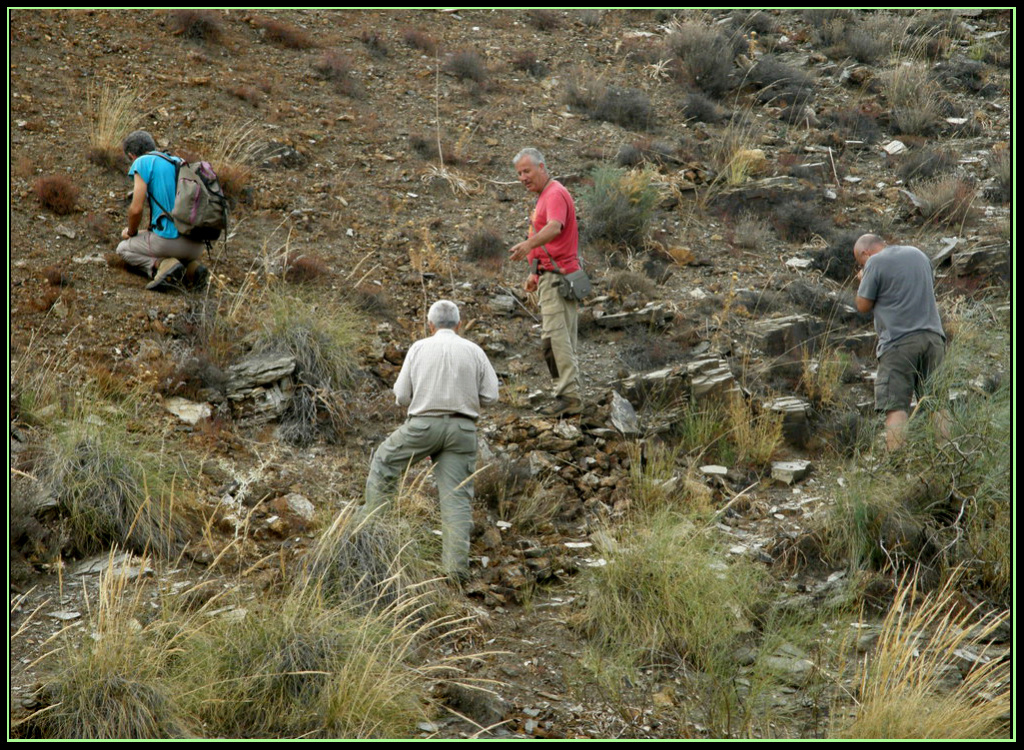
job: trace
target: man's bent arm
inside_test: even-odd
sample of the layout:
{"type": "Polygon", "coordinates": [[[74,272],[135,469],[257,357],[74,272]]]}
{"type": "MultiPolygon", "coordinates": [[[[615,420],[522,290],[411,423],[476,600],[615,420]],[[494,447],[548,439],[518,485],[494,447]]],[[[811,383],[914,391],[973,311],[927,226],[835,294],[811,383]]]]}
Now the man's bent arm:
{"type": "Polygon", "coordinates": [[[132,200],[128,210],[128,221],[127,232],[128,236],[134,236],[137,234],[142,218],[148,193],[147,185],[145,181],[137,172],[134,176],[134,186],[132,200]]]}
{"type": "Polygon", "coordinates": [[[857,296],[855,300],[855,304],[858,311],[863,314],[871,312],[875,304],[874,300],[869,299],[859,296],[857,296]]]}

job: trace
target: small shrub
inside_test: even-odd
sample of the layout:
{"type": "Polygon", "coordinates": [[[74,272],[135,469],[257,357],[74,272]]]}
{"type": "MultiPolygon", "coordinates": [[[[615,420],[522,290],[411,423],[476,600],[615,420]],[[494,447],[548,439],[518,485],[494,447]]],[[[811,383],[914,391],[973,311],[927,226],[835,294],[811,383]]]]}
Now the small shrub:
{"type": "Polygon", "coordinates": [[[71,286],[73,282],[69,269],[59,264],[55,264],[42,269],[40,273],[43,279],[52,286],[71,286]]]}
{"type": "Polygon", "coordinates": [[[528,469],[513,461],[500,459],[479,472],[474,479],[475,498],[489,510],[497,514],[499,518],[511,521],[521,497],[527,493],[536,489],[537,482],[532,478],[528,469]]]}
{"type": "Polygon", "coordinates": [[[827,114],[824,118],[831,122],[843,141],[859,141],[865,145],[870,145],[878,141],[881,135],[881,131],[874,117],[857,109],[844,109],[827,114]]]}
{"type": "Polygon", "coordinates": [[[651,183],[652,177],[648,172],[626,172],[617,168],[601,167],[593,172],[594,185],[581,191],[580,200],[585,209],[584,241],[592,242],[601,240],[634,250],[641,249],[644,243],[659,200],[658,192],[651,183]]]}
{"type": "Polygon", "coordinates": [[[386,58],[389,54],[389,50],[385,41],[376,31],[365,30],[359,34],[359,39],[373,57],[380,59],[386,58]]]}
{"type": "Polygon", "coordinates": [[[733,244],[738,247],[755,251],[764,247],[770,238],[770,233],[767,223],[761,218],[752,212],[742,212],[736,221],[733,230],[733,244]]]}
{"type": "Polygon", "coordinates": [[[262,92],[254,86],[243,84],[229,87],[228,93],[255,106],[262,100],[263,96],[262,92]]]}
{"type": "Polygon", "coordinates": [[[303,254],[293,251],[285,257],[283,273],[285,280],[291,283],[310,283],[321,279],[331,274],[330,269],[324,259],[318,256],[303,254]]]}
{"type": "Polygon", "coordinates": [[[536,78],[543,78],[549,71],[547,64],[537,58],[533,52],[525,50],[516,54],[513,58],[512,62],[514,69],[524,71],[536,78]]]}
{"type": "Polygon", "coordinates": [[[815,93],[815,85],[813,80],[803,72],[781,62],[772,55],[764,55],[747,71],[747,79],[761,89],[758,96],[760,101],[784,102],[792,106],[801,107],[808,103],[815,93]]]}
{"type": "Polygon", "coordinates": [[[561,20],[559,16],[555,11],[543,9],[533,9],[526,12],[527,19],[530,24],[539,30],[544,31],[550,31],[558,28],[561,24],[561,20]]]}
{"type": "Polygon", "coordinates": [[[600,10],[592,9],[584,9],[579,11],[578,16],[579,21],[585,28],[595,28],[600,26],[602,18],[600,10]]]}
{"type": "Polygon", "coordinates": [[[801,242],[809,240],[815,236],[827,236],[831,233],[832,223],[828,217],[822,215],[822,209],[811,201],[792,201],[778,206],[773,212],[772,220],[779,237],[784,240],[801,242]]]}
{"type": "Polygon", "coordinates": [[[304,50],[318,46],[312,36],[305,29],[283,21],[267,17],[258,17],[252,21],[256,27],[262,29],[267,40],[290,49],[304,50]]]}
{"type": "Polygon", "coordinates": [[[646,162],[655,165],[662,165],[673,157],[673,149],[670,145],[663,142],[656,142],[646,138],[621,146],[615,159],[617,165],[623,167],[634,167],[646,162]]]}
{"type": "Polygon", "coordinates": [[[483,83],[488,78],[487,69],[483,59],[478,52],[470,50],[464,50],[454,54],[447,63],[446,70],[460,80],[471,80],[477,83],[483,83]]]}
{"type": "Polygon", "coordinates": [[[68,215],[76,211],[79,189],[69,176],[63,175],[52,175],[39,178],[35,183],[34,189],[41,206],[58,215],[68,215]]]}
{"type": "Polygon", "coordinates": [[[490,266],[500,266],[507,256],[508,245],[497,231],[483,227],[479,227],[467,236],[465,254],[467,259],[476,263],[480,263],[490,266]]]}
{"type": "Polygon", "coordinates": [[[740,48],[737,44],[745,45],[741,37],[731,40],[711,27],[695,23],[685,23],[666,38],[666,49],[675,58],[678,74],[683,82],[698,89],[709,96],[720,97],[732,87],[733,61],[740,48]]]}
{"type": "Polygon", "coordinates": [[[838,399],[840,385],[849,362],[847,357],[829,347],[822,347],[813,355],[805,351],[802,358],[803,366],[800,383],[803,392],[812,403],[820,409],[827,409],[835,405],[838,399]]]}
{"type": "Polygon", "coordinates": [[[414,29],[405,29],[402,33],[403,42],[408,46],[419,50],[428,55],[432,56],[437,54],[439,47],[437,40],[428,33],[414,29]]]}
{"type": "Polygon", "coordinates": [[[864,233],[858,230],[848,230],[836,234],[830,241],[826,249],[815,253],[812,259],[812,268],[822,271],[827,277],[841,283],[847,283],[856,272],[857,268],[853,255],[853,247],[856,241],[864,233]]]}
{"type": "Polygon", "coordinates": [[[256,125],[253,121],[243,122],[225,121],[214,131],[206,158],[214,168],[222,189],[232,205],[243,202],[249,194],[249,186],[253,173],[253,164],[257,156],[261,153],[262,145],[255,136],[256,125]]]}
{"type": "Polygon", "coordinates": [[[362,89],[358,81],[353,75],[355,68],[354,62],[351,57],[336,49],[326,50],[320,60],[314,67],[318,74],[324,79],[334,83],[339,93],[358,99],[362,94],[362,89]]]}
{"type": "Polygon", "coordinates": [[[977,185],[973,179],[955,175],[948,175],[923,182],[916,186],[916,194],[920,201],[919,210],[922,216],[928,221],[950,226],[964,225],[974,214],[973,205],[977,197],[977,185]]]}
{"type": "Polygon", "coordinates": [[[645,93],[637,89],[607,86],[601,98],[594,103],[588,114],[597,119],[614,123],[626,128],[638,130],[649,130],[653,125],[653,114],[649,99],[645,93]]]}
{"type": "Polygon", "coordinates": [[[657,291],[655,283],[645,275],[629,271],[617,271],[607,276],[606,285],[610,291],[622,297],[637,295],[641,301],[645,302],[654,297],[657,291]]]}
{"type": "Polygon", "coordinates": [[[910,183],[931,178],[938,174],[947,173],[953,170],[958,162],[958,156],[950,150],[944,149],[925,148],[911,151],[900,160],[897,175],[906,183],[910,183]]]}
{"type": "Polygon", "coordinates": [[[221,41],[223,34],[223,27],[222,16],[214,11],[197,9],[182,9],[169,12],[171,32],[193,42],[206,42],[217,43],[221,41]]]}
{"type": "Polygon", "coordinates": [[[689,120],[694,120],[710,124],[716,124],[724,119],[724,115],[715,103],[706,96],[698,92],[688,94],[684,102],[682,110],[685,117],[689,120]]]}
{"type": "Polygon", "coordinates": [[[756,10],[750,11],[739,10],[733,12],[732,18],[734,23],[742,29],[752,30],[760,35],[772,34],[778,30],[778,25],[774,17],[765,12],[756,10]]]}

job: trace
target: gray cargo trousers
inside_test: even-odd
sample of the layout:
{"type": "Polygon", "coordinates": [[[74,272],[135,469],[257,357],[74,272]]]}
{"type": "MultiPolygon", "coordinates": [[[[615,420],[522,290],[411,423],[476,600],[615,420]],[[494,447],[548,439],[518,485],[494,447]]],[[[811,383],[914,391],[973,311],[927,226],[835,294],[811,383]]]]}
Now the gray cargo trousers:
{"type": "Polygon", "coordinates": [[[434,475],[439,491],[442,528],[442,565],[446,574],[460,577],[468,573],[470,538],[472,524],[471,503],[473,496],[472,476],[475,471],[477,447],[476,424],[469,418],[448,415],[444,416],[412,416],[373,452],[365,489],[365,502],[358,516],[361,520],[376,512],[393,498],[400,479],[406,470],[423,459],[430,457],[434,464],[434,475]]]}

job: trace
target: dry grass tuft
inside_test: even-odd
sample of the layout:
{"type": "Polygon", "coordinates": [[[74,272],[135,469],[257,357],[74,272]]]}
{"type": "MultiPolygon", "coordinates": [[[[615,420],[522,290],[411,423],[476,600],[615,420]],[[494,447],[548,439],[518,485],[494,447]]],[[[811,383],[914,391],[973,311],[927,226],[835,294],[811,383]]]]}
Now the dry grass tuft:
{"type": "Polygon", "coordinates": [[[448,61],[445,67],[446,71],[460,80],[471,80],[479,84],[487,80],[488,76],[486,64],[480,54],[472,50],[462,50],[454,54],[448,61]]]}
{"type": "Polygon", "coordinates": [[[991,654],[990,638],[1010,621],[1010,610],[986,613],[978,606],[967,609],[955,589],[956,577],[932,594],[920,595],[916,577],[905,576],[885,619],[874,653],[866,657],[859,670],[856,719],[835,733],[840,738],[935,739],[979,740],[1011,737],[1008,719],[1012,711],[1012,661],[991,654]],[[962,679],[953,690],[942,686],[951,669],[962,673],[962,679]]]}
{"type": "Polygon", "coordinates": [[[79,193],[79,188],[68,175],[50,175],[39,178],[35,183],[34,188],[41,206],[59,215],[68,215],[76,212],[79,193]]]}
{"type": "Polygon", "coordinates": [[[735,395],[729,401],[727,411],[730,430],[729,441],[735,448],[738,462],[760,467],[769,464],[782,444],[783,415],[767,410],[761,410],[752,401],[748,402],[743,396],[735,395]]]}
{"type": "Polygon", "coordinates": [[[947,175],[920,183],[914,188],[919,201],[919,209],[923,217],[930,222],[951,226],[962,226],[975,214],[973,206],[977,196],[977,185],[973,179],[956,175],[947,175]]]}
{"type": "Polygon", "coordinates": [[[322,279],[332,273],[325,260],[319,256],[303,254],[292,251],[285,256],[283,275],[284,279],[291,283],[308,283],[322,279]]]}
{"type": "Polygon", "coordinates": [[[88,115],[84,124],[87,130],[89,142],[87,156],[91,162],[107,169],[121,169],[126,161],[121,142],[131,131],[138,117],[139,99],[137,92],[130,88],[120,91],[109,85],[92,85],[87,90],[87,102],[86,107],[88,115]]]}
{"type": "Polygon", "coordinates": [[[419,50],[430,56],[436,55],[439,49],[439,44],[435,38],[428,33],[415,29],[404,29],[401,34],[403,42],[408,46],[419,50]]]}

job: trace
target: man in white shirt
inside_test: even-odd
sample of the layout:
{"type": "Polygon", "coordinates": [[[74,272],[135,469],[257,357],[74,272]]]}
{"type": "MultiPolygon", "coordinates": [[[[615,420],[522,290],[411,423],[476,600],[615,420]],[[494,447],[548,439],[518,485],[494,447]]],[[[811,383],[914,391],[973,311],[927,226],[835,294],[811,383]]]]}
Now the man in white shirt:
{"type": "Polygon", "coordinates": [[[409,349],[394,388],[397,404],[408,407],[408,420],[382,443],[373,455],[367,480],[361,518],[376,512],[394,496],[399,478],[412,465],[427,457],[433,460],[439,490],[443,540],[442,563],[446,574],[454,580],[463,581],[468,577],[469,536],[472,524],[471,505],[477,448],[476,427],[480,406],[495,403],[498,398],[498,379],[482,348],[458,335],[460,317],[458,307],[449,300],[439,300],[430,309],[427,317],[432,336],[415,342],[409,349]]]}

